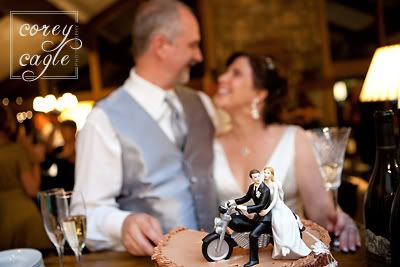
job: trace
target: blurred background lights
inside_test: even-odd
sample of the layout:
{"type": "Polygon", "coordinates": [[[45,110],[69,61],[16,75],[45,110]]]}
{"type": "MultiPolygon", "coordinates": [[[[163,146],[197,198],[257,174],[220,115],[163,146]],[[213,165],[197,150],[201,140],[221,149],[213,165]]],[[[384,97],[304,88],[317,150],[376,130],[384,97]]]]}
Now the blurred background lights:
{"type": "Polygon", "coordinates": [[[32,119],[33,115],[32,110],[31,112],[30,110],[26,112],[26,115],[27,119],[32,119]]]}
{"type": "Polygon", "coordinates": [[[35,97],[33,101],[33,109],[36,111],[41,112],[42,110],[42,106],[43,100],[44,98],[40,96],[36,97],[35,97]]]}
{"type": "Polygon", "coordinates": [[[57,101],[55,109],[56,109],[59,111],[63,111],[63,110],[72,108],[78,104],[78,100],[76,96],[70,93],[66,93],[57,99],[57,101]]]}
{"type": "Polygon", "coordinates": [[[18,122],[21,123],[22,123],[27,119],[31,119],[29,118],[28,117],[28,116],[27,112],[21,112],[17,113],[16,117],[18,122]]]}
{"type": "MultiPolygon", "coordinates": [[[[83,126],[86,120],[87,115],[89,114],[94,104],[94,101],[80,101],[79,103],[77,97],[71,93],[66,93],[57,99],[54,95],[48,95],[44,97],[39,96],[34,98],[33,103],[33,107],[34,111],[39,112],[47,113],[56,110],[60,112],[59,119],[60,121],[69,120],[73,120],[77,125],[77,129],[80,130],[83,126]]],[[[32,113],[26,112],[26,118],[32,117],[32,113]]]]}
{"type": "Polygon", "coordinates": [[[80,101],[78,104],[71,108],[66,109],[62,111],[59,117],[60,121],[69,120],[73,120],[77,125],[77,130],[79,131],[83,126],[85,122],[88,115],[92,109],[93,105],[94,105],[94,101],[80,101]]]}
{"type": "Polygon", "coordinates": [[[345,82],[341,81],[334,83],[333,91],[334,97],[337,102],[341,102],[346,100],[347,98],[347,87],[345,82]]]}
{"type": "Polygon", "coordinates": [[[8,106],[9,102],[9,99],[7,98],[3,98],[2,103],[4,106],[8,106]]]}
{"type": "Polygon", "coordinates": [[[66,93],[57,99],[54,95],[48,95],[44,97],[39,96],[34,98],[33,103],[33,109],[38,112],[42,112],[46,113],[55,110],[57,110],[61,112],[67,109],[68,109],[72,108],[78,104],[78,100],[76,96],[70,93],[66,93]]]}
{"type": "Polygon", "coordinates": [[[17,105],[22,105],[23,101],[23,98],[21,97],[17,97],[15,101],[17,105]]]}
{"type": "Polygon", "coordinates": [[[56,97],[55,96],[50,94],[51,95],[46,95],[44,98],[43,104],[44,112],[49,112],[55,109],[57,101],[56,97]]]}

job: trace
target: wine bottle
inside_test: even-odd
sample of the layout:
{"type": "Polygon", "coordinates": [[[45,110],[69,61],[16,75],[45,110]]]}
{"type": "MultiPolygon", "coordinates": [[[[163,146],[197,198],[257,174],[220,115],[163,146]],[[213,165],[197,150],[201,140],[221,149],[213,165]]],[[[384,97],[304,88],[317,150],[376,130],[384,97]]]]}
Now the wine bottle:
{"type": "Polygon", "coordinates": [[[391,220],[390,224],[391,234],[391,242],[392,250],[391,248],[392,256],[392,266],[400,266],[400,186],[398,186],[393,203],[392,208],[391,220]]]}
{"type": "Polygon", "coordinates": [[[386,111],[378,111],[374,113],[376,144],[376,155],[374,167],[371,175],[364,203],[364,220],[365,228],[366,246],[369,264],[373,262],[372,266],[389,266],[391,261],[391,246],[390,219],[393,200],[400,178],[400,169],[397,157],[397,141],[395,137],[394,124],[394,114],[392,110],[386,111]]]}
{"type": "MultiPolygon", "coordinates": [[[[392,205],[391,220],[390,224],[391,234],[391,242],[392,250],[391,248],[392,256],[392,266],[400,266],[400,210],[400,185],[399,185],[396,192],[394,200],[392,205]]],[[[399,141],[397,150],[398,154],[398,159],[400,162],[400,108],[397,111],[397,124],[398,128],[397,137],[398,141],[399,141]]]]}
{"type": "Polygon", "coordinates": [[[398,158],[400,161],[400,108],[398,109],[397,110],[397,132],[398,148],[397,150],[398,154],[398,158]]]}

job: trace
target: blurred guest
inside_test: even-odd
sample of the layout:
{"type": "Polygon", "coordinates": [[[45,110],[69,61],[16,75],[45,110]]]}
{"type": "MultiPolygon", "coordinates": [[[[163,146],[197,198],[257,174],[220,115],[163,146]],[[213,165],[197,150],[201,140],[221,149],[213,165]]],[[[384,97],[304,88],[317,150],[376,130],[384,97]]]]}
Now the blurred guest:
{"type": "Polygon", "coordinates": [[[135,255],[152,255],[154,246],[168,230],[176,226],[184,226],[196,229],[212,229],[214,216],[217,216],[217,198],[213,179],[211,178],[213,157],[212,148],[214,128],[206,107],[212,103],[204,95],[189,89],[176,86],[188,82],[190,78],[190,67],[196,63],[202,61],[202,54],[199,47],[200,39],[199,25],[195,17],[188,7],[182,3],[174,0],[151,0],[143,3],[136,15],[132,32],[135,65],[125,83],[108,97],[101,101],[94,107],[77,139],[76,183],[75,189],[83,192],[87,205],[88,223],[87,242],[89,249],[124,249],[135,255]]]}
{"type": "Polygon", "coordinates": [[[47,141],[47,151],[51,151],[55,148],[63,145],[64,142],[60,128],[60,123],[59,118],[60,112],[57,110],[53,110],[47,113],[46,114],[46,115],[48,119],[48,123],[44,126],[43,131],[44,136],[46,141],[47,141]]]}
{"type": "Polygon", "coordinates": [[[280,116],[286,93],[286,80],[279,76],[272,58],[261,58],[245,52],[239,52],[232,55],[227,62],[227,69],[219,78],[219,87],[215,100],[216,105],[230,115],[232,126],[230,131],[219,136],[214,144],[215,157],[214,172],[220,199],[225,200],[233,199],[245,193],[251,181],[247,176],[248,170],[255,168],[260,169],[267,165],[273,167],[282,184],[285,195],[285,203],[294,211],[298,213],[304,211],[305,216],[324,226],[330,231],[340,235],[340,245],[343,251],[354,250],[360,243],[358,231],[352,219],[344,212],[335,210],[332,198],[324,188],[317,163],[310,143],[303,129],[292,125],[282,125],[280,116]]]}
{"type": "Polygon", "coordinates": [[[46,175],[44,175],[41,186],[41,190],[47,190],[53,188],[63,188],[68,191],[73,190],[74,184],[75,160],[75,139],[77,128],[76,123],[71,120],[67,120],[60,123],[60,129],[62,137],[64,141],[64,145],[56,148],[51,152],[47,156],[45,161],[41,165],[46,175]]]}
{"type": "Polygon", "coordinates": [[[59,118],[60,112],[56,110],[53,110],[47,113],[35,112],[33,119],[33,125],[39,136],[41,140],[45,142],[46,146],[47,152],[52,152],[55,148],[63,145],[64,141],[62,137],[59,118]]]}
{"type": "MultiPolygon", "coordinates": [[[[10,137],[15,132],[14,121],[10,113],[2,106],[0,106],[0,237],[0,250],[19,247],[48,248],[50,244],[45,233],[40,214],[37,208],[31,198],[35,198],[39,188],[40,182],[40,178],[38,170],[39,167],[37,163],[30,160],[29,152],[26,151],[22,145],[12,142],[10,137]]],[[[36,153],[33,147],[30,153],[36,153]]]]}

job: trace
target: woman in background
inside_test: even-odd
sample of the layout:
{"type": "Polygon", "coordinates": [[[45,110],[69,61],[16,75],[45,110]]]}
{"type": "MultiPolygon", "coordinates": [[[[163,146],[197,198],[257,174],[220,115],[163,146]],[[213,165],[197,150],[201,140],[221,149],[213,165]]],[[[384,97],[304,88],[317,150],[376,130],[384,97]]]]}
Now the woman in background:
{"type": "Polygon", "coordinates": [[[45,233],[40,214],[32,199],[35,198],[40,186],[39,166],[31,161],[28,151],[18,143],[12,142],[11,137],[15,132],[15,124],[12,115],[4,107],[0,105],[0,238],[0,250],[15,248],[27,247],[43,249],[51,247],[49,241],[45,233]]]}
{"type": "Polygon", "coordinates": [[[247,174],[248,170],[256,168],[261,169],[266,165],[274,168],[285,193],[285,204],[297,214],[303,214],[308,218],[327,228],[331,232],[335,233],[340,239],[340,247],[343,251],[356,250],[356,246],[360,246],[360,239],[358,230],[351,218],[343,211],[335,209],[332,198],[324,188],[318,166],[310,143],[303,129],[297,126],[281,124],[280,117],[286,93],[286,80],[280,77],[274,63],[271,58],[260,58],[247,52],[236,52],[227,60],[227,69],[218,79],[218,90],[214,100],[217,107],[227,112],[231,120],[231,129],[217,137],[214,146],[215,157],[214,174],[221,201],[237,198],[245,192],[249,185],[247,174]]]}

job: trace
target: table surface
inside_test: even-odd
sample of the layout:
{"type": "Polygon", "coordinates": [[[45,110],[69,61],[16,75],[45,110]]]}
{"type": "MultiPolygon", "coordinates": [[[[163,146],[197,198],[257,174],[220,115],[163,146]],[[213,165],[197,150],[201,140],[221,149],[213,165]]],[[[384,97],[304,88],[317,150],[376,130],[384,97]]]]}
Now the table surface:
{"type": "MultiPolygon", "coordinates": [[[[108,252],[92,253],[83,255],[82,260],[82,266],[89,267],[103,267],[107,266],[118,267],[134,267],[138,266],[145,267],[154,267],[154,264],[149,257],[136,257],[132,256],[127,253],[123,252],[112,252],[108,252]]],[[[367,266],[367,262],[365,248],[361,247],[357,252],[348,254],[339,252],[332,251],[333,256],[338,262],[340,267],[362,267],[367,266]]],[[[58,258],[55,256],[51,256],[44,259],[45,265],[47,267],[58,267],[58,258]]],[[[75,256],[65,256],[64,261],[64,267],[68,267],[79,266],[75,261],[75,256]]]]}

